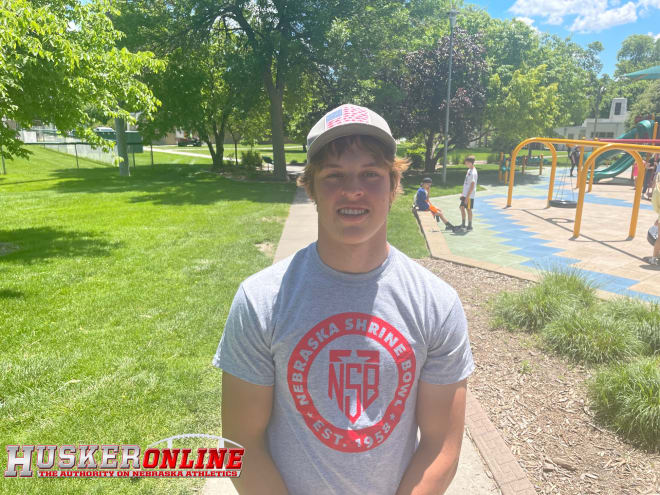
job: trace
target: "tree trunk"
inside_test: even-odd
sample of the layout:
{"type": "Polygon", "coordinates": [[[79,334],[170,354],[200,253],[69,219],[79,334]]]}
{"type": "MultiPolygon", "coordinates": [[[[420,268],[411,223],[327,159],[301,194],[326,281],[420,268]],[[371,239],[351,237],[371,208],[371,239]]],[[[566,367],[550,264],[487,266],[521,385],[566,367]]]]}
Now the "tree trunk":
{"type": "Polygon", "coordinates": [[[274,175],[278,180],[288,180],[286,169],[286,165],[284,147],[284,142],[282,96],[281,91],[273,85],[270,73],[264,75],[265,84],[270,102],[271,131],[273,155],[274,175]]]}
{"type": "Polygon", "coordinates": [[[122,118],[115,118],[115,129],[117,150],[119,158],[120,158],[119,169],[120,176],[130,176],[130,164],[128,160],[126,133],[125,120],[122,118]]]}
{"type": "Polygon", "coordinates": [[[224,155],[224,137],[226,124],[227,120],[227,116],[225,112],[222,112],[221,122],[220,129],[218,129],[217,124],[214,120],[213,124],[213,128],[214,136],[215,140],[216,150],[215,156],[213,156],[213,168],[217,169],[222,167],[223,163],[224,155]]]}
{"type": "Polygon", "coordinates": [[[208,135],[206,135],[206,137],[205,142],[206,142],[213,161],[215,163],[214,157],[215,155],[215,150],[212,143],[211,143],[209,137],[208,139],[208,135]]]}
{"type": "Polygon", "coordinates": [[[434,153],[434,149],[433,144],[435,137],[435,132],[429,131],[425,141],[425,164],[424,168],[425,172],[434,173],[435,169],[436,161],[433,157],[434,153]]]}

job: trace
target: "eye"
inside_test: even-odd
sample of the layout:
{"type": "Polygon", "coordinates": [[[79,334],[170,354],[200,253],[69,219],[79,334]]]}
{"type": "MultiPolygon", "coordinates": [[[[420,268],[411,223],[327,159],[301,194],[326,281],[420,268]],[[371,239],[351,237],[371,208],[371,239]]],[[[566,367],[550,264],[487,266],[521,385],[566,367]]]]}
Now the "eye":
{"type": "Polygon", "coordinates": [[[365,171],[363,175],[368,178],[380,177],[380,173],[379,173],[375,171],[365,171]]]}

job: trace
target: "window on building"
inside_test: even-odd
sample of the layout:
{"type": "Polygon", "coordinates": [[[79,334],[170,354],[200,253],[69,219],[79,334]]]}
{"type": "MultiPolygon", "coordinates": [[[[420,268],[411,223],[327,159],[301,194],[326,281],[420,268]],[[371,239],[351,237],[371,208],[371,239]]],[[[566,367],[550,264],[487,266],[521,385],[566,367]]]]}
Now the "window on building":
{"type": "Polygon", "coordinates": [[[617,102],[616,104],[615,102],[614,115],[620,115],[621,113],[621,106],[622,106],[621,102],[617,102]]]}
{"type": "Polygon", "coordinates": [[[574,134],[572,133],[568,133],[567,138],[568,139],[574,139],[574,134]]]}

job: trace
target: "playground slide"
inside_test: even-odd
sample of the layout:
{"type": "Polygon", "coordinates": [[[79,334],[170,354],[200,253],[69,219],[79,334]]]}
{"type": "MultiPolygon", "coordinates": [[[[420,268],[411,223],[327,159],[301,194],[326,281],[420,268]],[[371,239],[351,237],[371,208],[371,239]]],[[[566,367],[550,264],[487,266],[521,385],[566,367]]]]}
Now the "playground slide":
{"type": "MultiPolygon", "coordinates": [[[[628,169],[634,164],[634,160],[629,154],[625,153],[611,165],[603,169],[594,171],[594,182],[598,182],[599,180],[614,177],[622,173],[628,169]]],[[[638,122],[637,126],[616,139],[643,139],[652,137],[653,127],[653,122],[648,120],[638,122]]],[[[603,160],[622,152],[619,151],[609,151],[598,157],[596,167],[603,160]]]]}

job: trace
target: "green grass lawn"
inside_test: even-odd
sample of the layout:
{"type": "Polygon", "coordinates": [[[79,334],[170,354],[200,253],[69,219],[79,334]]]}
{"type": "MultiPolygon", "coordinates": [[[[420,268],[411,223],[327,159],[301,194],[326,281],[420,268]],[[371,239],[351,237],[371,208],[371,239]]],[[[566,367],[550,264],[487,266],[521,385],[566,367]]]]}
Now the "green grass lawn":
{"type": "MultiPolygon", "coordinates": [[[[0,317],[0,444],[140,444],[143,448],[153,442],[180,433],[220,433],[220,374],[210,363],[222,331],[232,297],[241,280],[272,262],[272,250],[265,254],[259,247],[277,244],[294,190],[293,184],[240,182],[207,173],[200,164],[138,166],[130,178],[119,177],[117,169],[82,160],[78,171],[64,155],[35,148],[32,160],[7,161],[7,175],[0,175],[0,317]]],[[[0,491],[9,493],[190,492],[203,482],[138,479],[132,482],[99,479],[73,480],[3,479],[0,491]]],[[[6,450],[0,449],[0,466],[6,466],[6,450]]]]}

